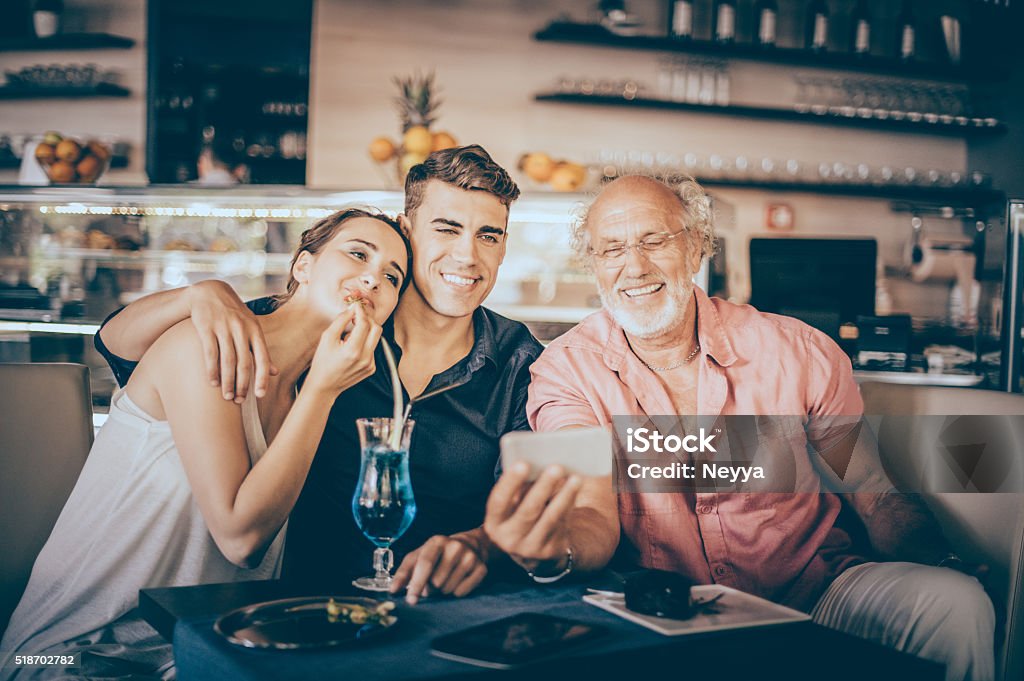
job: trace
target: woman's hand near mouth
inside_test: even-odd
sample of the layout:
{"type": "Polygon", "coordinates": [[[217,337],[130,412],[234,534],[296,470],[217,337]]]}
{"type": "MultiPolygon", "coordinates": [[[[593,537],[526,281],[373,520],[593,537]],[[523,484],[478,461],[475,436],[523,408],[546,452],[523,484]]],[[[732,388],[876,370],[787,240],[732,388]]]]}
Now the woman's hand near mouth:
{"type": "Polygon", "coordinates": [[[345,390],[373,374],[375,367],[374,353],[382,331],[381,327],[368,316],[362,305],[354,303],[338,316],[321,336],[303,390],[309,387],[335,398],[345,390]]]}

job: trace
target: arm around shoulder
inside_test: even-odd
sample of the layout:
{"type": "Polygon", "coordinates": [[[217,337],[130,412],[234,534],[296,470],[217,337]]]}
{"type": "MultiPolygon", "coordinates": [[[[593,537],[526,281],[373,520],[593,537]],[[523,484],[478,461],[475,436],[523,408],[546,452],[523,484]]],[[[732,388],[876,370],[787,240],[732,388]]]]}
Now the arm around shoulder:
{"type": "Polygon", "coordinates": [[[163,333],[179,322],[189,317],[188,286],[150,294],[132,303],[110,318],[101,328],[98,333],[102,342],[112,354],[129,361],[138,361],[163,333]]]}
{"type": "Polygon", "coordinates": [[[185,287],[152,294],[140,299],[109,318],[97,335],[97,347],[106,346],[104,354],[114,367],[110,354],[121,360],[138,361],[163,333],[181,321],[191,318],[195,325],[203,352],[202,360],[206,369],[206,378],[213,385],[220,385],[224,399],[242,403],[249,389],[251,377],[254,373],[256,394],[262,396],[271,377],[277,369],[271,364],[262,331],[252,312],[226,282],[210,279],[185,287]]]}

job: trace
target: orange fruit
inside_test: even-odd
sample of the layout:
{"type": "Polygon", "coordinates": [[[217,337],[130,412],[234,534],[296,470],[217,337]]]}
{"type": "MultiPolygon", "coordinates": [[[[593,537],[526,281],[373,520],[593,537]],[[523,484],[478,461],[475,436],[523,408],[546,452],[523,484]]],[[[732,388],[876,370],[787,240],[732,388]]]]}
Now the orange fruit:
{"type": "Polygon", "coordinates": [[[532,180],[539,182],[547,182],[551,177],[556,165],[554,161],[546,154],[542,153],[529,153],[522,157],[520,165],[521,170],[532,180]]]}
{"type": "Polygon", "coordinates": [[[425,156],[430,153],[433,145],[433,137],[428,129],[424,126],[412,126],[404,133],[403,140],[403,146],[405,154],[421,154],[425,156]]]}
{"type": "Polygon", "coordinates": [[[64,161],[57,161],[50,166],[48,173],[50,180],[57,183],[67,183],[74,182],[77,176],[75,168],[71,163],[64,161]]]}
{"type": "Polygon", "coordinates": [[[109,160],[110,154],[110,149],[105,145],[95,140],[88,141],[87,147],[88,151],[94,156],[98,157],[101,162],[109,160]]]}
{"type": "Polygon", "coordinates": [[[426,160],[427,154],[404,153],[399,160],[399,169],[400,175],[404,178],[411,168],[426,160]]]}
{"type": "Polygon", "coordinates": [[[581,187],[586,181],[587,173],[586,168],[582,165],[577,163],[564,161],[559,165],[569,168],[574,176],[577,187],[581,187]]]}
{"type": "Polygon", "coordinates": [[[81,159],[76,166],[76,171],[80,177],[81,181],[89,183],[94,182],[99,176],[102,169],[102,162],[97,156],[89,155],[81,159]]]}
{"type": "Polygon", "coordinates": [[[433,134],[431,151],[438,151],[456,147],[458,144],[454,137],[448,132],[440,132],[433,134]]]}
{"type": "Polygon", "coordinates": [[[549,182],[552,188],[557,191],[569,192],[578,190],[582,185],[585,179],[585,170],[577,164],[563,162],[554,169],[550,177],[549,182]]]}
{"type": "Polygon", "coordinates": [[[51,163],[56,159],[54,146],[46,143],[39,143],[35,150],[35,157],[40,163],[47,164],[51,163]]]}
{"type": "Polygon", "coordinates": [[[371,142],[368,150],[371,157],[375,162],[385,162],[393,158],[396,154],[397,150],[395,145],[390,138],[382,136],[378,136],[371,142]]]}
{"type": "Polygon", "coordinates": [[[72,164],[80,158],[82,150],[78,143],[72,140],[64,139],[56,146],[55,153],[56,157],[61,160],[72,164]]]}

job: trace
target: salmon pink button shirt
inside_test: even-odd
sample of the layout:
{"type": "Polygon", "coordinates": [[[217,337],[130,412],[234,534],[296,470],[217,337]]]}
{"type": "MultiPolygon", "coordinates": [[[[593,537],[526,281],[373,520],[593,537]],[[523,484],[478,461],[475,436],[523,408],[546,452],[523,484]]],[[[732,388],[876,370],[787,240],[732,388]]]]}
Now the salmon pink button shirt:
{"type": "MultiPolygon", "coordinates": [[[[719,583],[808,611],[835,577],[846,568],[865,561],[852,547],[849,536],[837,523],[842,501],[832,493],[724,493],[688,491],[618,494],[619,512],[626,552],[641,566],[680,572],[702,583],[719,583]]],[[[812,420],[820,416],[860,416],[864,407],[847,357],[829,337],[801,322],[710,297],[695,286],[699,354],[698,414],[702,416],[733,415],[779,415],[803,417],[808,431],[794,447],[794,456],[808,458],[806,443],[818,444],[812,420]]],[[[669,415],[676,412],[669,395],[656,375],[632,352],[623,331],[607,311],[597,312],[551,343],[532,366],[527,411],[531,428],[541,432],[574,426],[611,424],[613,416],[669,415]]]]}

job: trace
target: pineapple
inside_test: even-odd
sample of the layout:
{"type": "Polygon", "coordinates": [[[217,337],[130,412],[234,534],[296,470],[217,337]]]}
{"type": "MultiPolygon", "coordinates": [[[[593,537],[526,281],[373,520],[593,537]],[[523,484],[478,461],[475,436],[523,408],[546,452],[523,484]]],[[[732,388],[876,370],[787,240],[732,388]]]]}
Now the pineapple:
{"type": "Polygon", "coordinates": [[[400,95],[394,99],[401,119],[403,135],[403,157],[405,169],[425,159],[432,149],[433,139],[429,129],[435,118],[434,114],[440,102],[436,97],[434,73],[423,75],[417,74],[404,78],[395,78],[394,81],[399,89],[400,95]]]}
{"type": "Polygon", "coordinates": [[[405,78],[395,77],[393,80],[401,94],[394,100],[402,121],[402,130],[404,134],[411,128],[421,126],[428,129],[435,120],[434,114],[441,102],[436,98],[435,77],[432,72],[426,75],[416,74],[405,78]]]}
{"type": "Polygon", "coordinates": [[[406,77],[396,77],[392,79],[399,91],[393,102],[401,119],[402,131],[401,141],[396,144],[385,137],[379,137],[372,141],[368,151],[372,159],[383,165],[394,160],[400,185],[410,168],[424,161],[431,152],[458,146],[452,134],[445,132],[432,133],[430,129],[436,118],[436,112],[441,103],[435,81],[435,76],[433,72],[426,74],[417,73],[406,77]]]}

